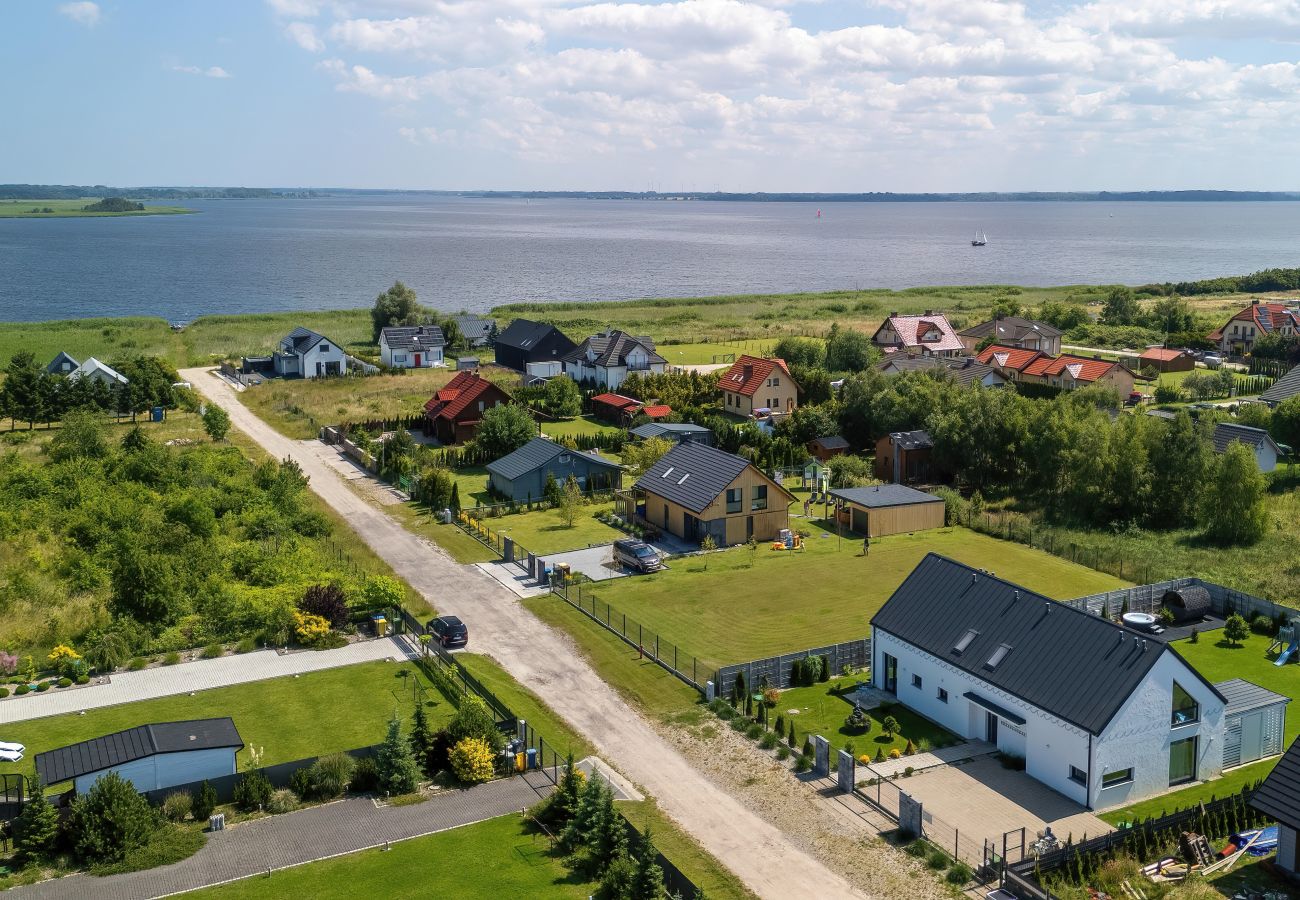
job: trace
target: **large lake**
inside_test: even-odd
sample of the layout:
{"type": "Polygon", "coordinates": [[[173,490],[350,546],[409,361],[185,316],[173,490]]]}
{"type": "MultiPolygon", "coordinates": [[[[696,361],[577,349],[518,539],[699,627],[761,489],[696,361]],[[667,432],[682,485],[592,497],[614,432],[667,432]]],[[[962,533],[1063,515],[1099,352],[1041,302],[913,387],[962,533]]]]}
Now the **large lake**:
{"type": "Polygon", "coordinates": [[[1300,202],[1206,203],[1082,202],[996,203],[837,203],[825,204],[793,203],[459,199],[393,195],[312,200],[192,201],[199,215],[37,220],[0,219],[0,321],[144,314],[185,321],[202,314],[363,307],[396,278],[413,286],[424,303],[446,310],[481,310],[510,301],[584,300],[979,283],[1038,285],[1185,280],[1300,265],[1300,202]],[[988,247],[971,248],[970,239],[977,230],[988,232],[988,247]]]}

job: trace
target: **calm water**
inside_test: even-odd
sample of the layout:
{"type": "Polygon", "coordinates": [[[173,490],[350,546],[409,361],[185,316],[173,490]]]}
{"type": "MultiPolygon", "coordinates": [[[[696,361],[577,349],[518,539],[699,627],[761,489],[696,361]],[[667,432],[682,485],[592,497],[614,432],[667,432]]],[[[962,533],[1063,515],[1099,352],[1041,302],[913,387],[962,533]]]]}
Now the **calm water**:
{"type": "Polygon", "coordinates": [[[1300,203],[967,203],[827,204],[819,221],[812,203],[779,203],[466,200],[396,196],[296,201],[193,201],[198,215],[108,219],[0,220],[0,321],[145,314],[185,321],[201,314],[362,307],[397,277],[413,286],[424,303],[446,310],[481,310],[510,301],[576,300],[980,283],[1038,285],[1185,280],[1300,264],[1300,203]],[[971,249],[969,239],[977,229],[988,232],[989,246],[971,249]]]}

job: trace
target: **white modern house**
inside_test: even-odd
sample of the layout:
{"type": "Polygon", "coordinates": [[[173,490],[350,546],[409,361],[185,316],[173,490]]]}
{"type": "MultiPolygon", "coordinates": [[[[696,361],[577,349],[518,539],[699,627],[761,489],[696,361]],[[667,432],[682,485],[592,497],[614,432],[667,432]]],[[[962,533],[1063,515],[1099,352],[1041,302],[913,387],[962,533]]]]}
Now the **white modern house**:
{"type": "Polygon", "coordinates": [[[1281,450],[1277,444],[1265,429],[1226,422],[1216,423],[1213,435],[1213,445],[1217,453],[1224,453],[1233,442],[1244,443],[1253,453],[1260,471],[1265,473],[1272,472],[1276,469],[1281,450]]]}
{"type": "Polygon", "coordinates": [[[652,338],[633,336],[619,330],[608,330],[600,334],[589,337],[561,359],[564,373],[579,383],[590,382],[601,388],[615,391],[631,373],[663,373],[666,368],[666,360],[657,353],[652,338]]]}
{"type": "Polygon", "coordinates": [[[128,379],[106,364],[91,356],[65,376],[70,380],[75,380],[83,378],[105,384],[111,388],[128,383],[128,379]]]}
{"type": "Polygon", "coordinates": [[[163,789],[233,774],[237,771],[236,754],[245,745],[230,717],[148,724],[38,754],[35,758],[35,768],[41,783],[47,786],[72,780],[78,794],[85,794],[95,782],[109,772],[116,772],[141,792],[163,789]]]}
{"type": "Polygon", "coordinates": [[[345,374],[347,370],[347,355],[337,343],[306,328],[298,327],[280,341],[279,348],[273,356],[274,371],[281,376],[312,378],[345,374]]]}
{"type": "Polygon", "coordinates": [[[423,325],[419,326],[391,326],[382,329],[379,341],[382,363],[389,368],[422,368],[443,366],[445,341],[441,328],[437,326],[423,325]]]}
{"type": "MultiPolygon", "coordinates": [[[[1172,647],[1149,636],[1052,600],[987,573],[932,553],[926,557],[872,619],[873,686],[895,695],[901,703],[964,738],[988,741],[1004,753],[1024,758],[1026,773],[1087,808],[1103,809],[1135,802],[1179,784],[1218,778],[1224,768],[1227,718],[1243,716],[1218,688],[1189,666],[1172,647]]],[[[1255,685],[1240,700],[1255,709],[1262,700],[1255,685]]],[[[1239,746],[1233,762],[1245,762],[1239,746]]]]}

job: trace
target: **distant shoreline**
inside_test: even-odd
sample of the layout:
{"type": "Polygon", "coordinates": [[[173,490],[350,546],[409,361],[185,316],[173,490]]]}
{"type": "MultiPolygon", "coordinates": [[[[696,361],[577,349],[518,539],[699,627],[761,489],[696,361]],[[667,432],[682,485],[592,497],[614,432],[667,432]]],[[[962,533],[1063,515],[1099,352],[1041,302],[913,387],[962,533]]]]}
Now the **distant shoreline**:
{"type": "Polygon", "coordinates": [[[0,199],[0,219],[45,219],[68,218],[125,217],[196,214],[197,210],[175,206],[146,206],[141,210],[105,211],[91,211],[83,208],[94,203],[100,198],[88,197],[76,199],[0,199]]]}

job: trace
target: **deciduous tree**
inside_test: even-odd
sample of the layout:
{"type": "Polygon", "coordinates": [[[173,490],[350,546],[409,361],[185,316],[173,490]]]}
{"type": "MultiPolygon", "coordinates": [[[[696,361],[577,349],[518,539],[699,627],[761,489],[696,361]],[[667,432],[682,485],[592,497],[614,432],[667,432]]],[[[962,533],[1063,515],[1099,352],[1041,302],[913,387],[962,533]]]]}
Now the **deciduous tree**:
{"type": "Polygon", "coordinates": [[[1252,544],[1263,536],[1267,523],[1265,500],[1267,491],[1267,479],[1259,470],[1254,454],[1251,449],[1241,442],[1232,442],[1212,469],[1212,475],[1202,497],[1202,518],[1207,538],[1221,544],[1252,544]]]}
{"type": "Polygon", "coordinates": [[[475,442],[491,461],[505,456],[521,447],[538,434],[537,424],[526,408],[517,404],[502,404],[485,410],[476,434],[475,442]]]}
{"type": "Polygon", "coordinates": [[[419,324],[427,314],[418,302],[415,292],[399,280],[377,297],[371,311],[372,325],[372,341],[378,343],[381,331],[386,327],[419,324]]]}

